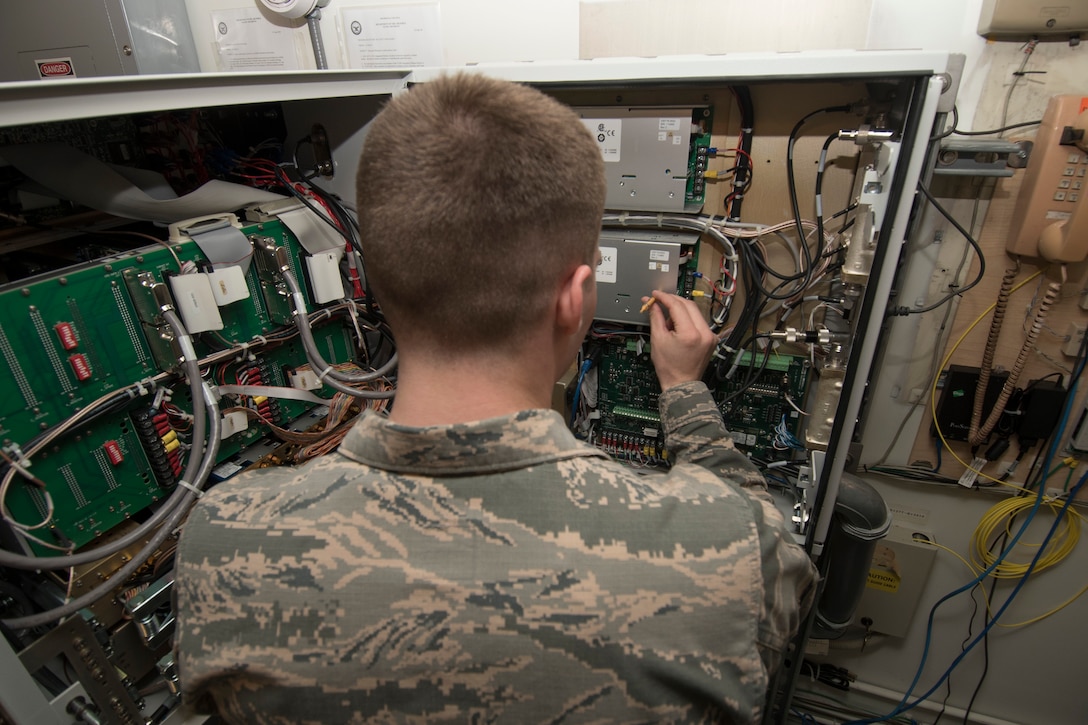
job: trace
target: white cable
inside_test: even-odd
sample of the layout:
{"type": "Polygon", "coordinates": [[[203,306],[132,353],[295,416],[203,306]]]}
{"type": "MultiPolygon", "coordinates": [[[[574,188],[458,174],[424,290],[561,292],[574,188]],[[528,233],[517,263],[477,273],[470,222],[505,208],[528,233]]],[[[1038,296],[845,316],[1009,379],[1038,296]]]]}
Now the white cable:
{"type": "Polygon", "coordinates": [[[278,386],[248,385],[219,385],[216,390],[222,395],[237,395],[260,396],[271,398],[293,400],[321,405],[327,405],[330,401],[322,398],[307,390],[278,386]]]}

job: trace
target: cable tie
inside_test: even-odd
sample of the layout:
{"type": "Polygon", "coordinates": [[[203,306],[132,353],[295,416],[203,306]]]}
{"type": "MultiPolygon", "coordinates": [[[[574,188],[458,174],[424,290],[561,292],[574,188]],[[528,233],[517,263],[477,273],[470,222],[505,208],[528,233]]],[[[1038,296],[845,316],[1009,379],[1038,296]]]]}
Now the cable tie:
{"type": "Polygon", "coordinates": [[[325,378],[329,373],[332,369],[332,365],[327,365],[322,371],[317,374],[317,377],[324,383],[325,378]]]}
{"type": "Polygon", "coordinates": [[[268,341],[266,337],[258,334],[254,336],[254,339],[258,340],[261,344],[262,345],[267,345],[268,341]]]}
{"type": "Polygon", "coordinates": [[[177,486],[185,488],[189,490],[194,494],[197,499],[201,498],[205,493],[200,489],[187,481],[183,479],[179,479],[176,484],[177,486]]]}

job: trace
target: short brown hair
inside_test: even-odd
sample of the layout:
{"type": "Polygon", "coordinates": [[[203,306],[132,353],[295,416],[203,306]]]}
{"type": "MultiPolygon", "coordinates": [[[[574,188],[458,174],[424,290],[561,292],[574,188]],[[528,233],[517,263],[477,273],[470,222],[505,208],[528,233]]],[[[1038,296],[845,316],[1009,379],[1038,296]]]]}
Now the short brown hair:
{"type": "Polygon", "coordinates": [[[517,333],[518,327],[540,319],[561,276],[582,263],[594,264],[605,194],[603,160],[592,137],[572,109],[532,88],[475,74],[461,73],[423,84],[391,100],[372,122],[365,141],[357,177],[358,208],[366,272],[379,302],[394,321],[453,351],[499,345],[517,333]]]}

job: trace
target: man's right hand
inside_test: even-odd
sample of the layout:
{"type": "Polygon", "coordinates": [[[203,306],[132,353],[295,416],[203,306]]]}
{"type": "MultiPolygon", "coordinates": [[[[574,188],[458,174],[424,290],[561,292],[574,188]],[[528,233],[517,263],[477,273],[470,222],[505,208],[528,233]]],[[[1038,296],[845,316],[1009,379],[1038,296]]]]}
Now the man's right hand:
{"type": "Polygon", "coordinates": [[[697,305],[693,301],[656,290],[652,293],[657,302],[649,309],[651,336],[651,356],[662,390],[682,383],[700,380],[711,358],[718,340],[709,327],[697,305]]]}

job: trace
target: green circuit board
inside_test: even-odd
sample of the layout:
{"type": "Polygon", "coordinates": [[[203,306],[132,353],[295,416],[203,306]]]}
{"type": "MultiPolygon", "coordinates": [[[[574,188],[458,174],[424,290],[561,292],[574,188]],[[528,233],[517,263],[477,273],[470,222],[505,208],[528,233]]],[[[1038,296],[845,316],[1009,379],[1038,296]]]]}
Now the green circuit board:
{"type": "Polygon", "coordinates": [[[696,210],[701,208],[705,200],[706,183],[704,177],[709,157],[709,148],[713,145],[710,131],[713,126],[713,107],[694,108],[692,116],[692,125],[699,130],[691,136],[689,148],[688,171],[688,179],[685,195],[685,209],[690,210],[696,210]]]}
{"type": "MultiPolygon", "coordinates": [[[[803,357],[773,354],[764,366],[762,358],[756,358],[753,380],[746,376],[751,358],[746,353],[734,378],[712,384],[711,391],[737,447],[755,457],[766,460],[783,460],[793,453],[776,432],[785,415],[784,429],[799,438],[800,414],[788,401],[786,395],[799,406],[804,399],[810,372],[809,361],[803,357]]],[[[643,337],[633,336],[625,340],[612,340],[603,344],[599,363],[598,384],[599,439],[606,450],[624,458],[623,451],[633,451],[658,463],[666,462],[658,406],[659,386],[650,357],[650,343],[643,337]]]]}
{"type": "MultiPolygon", "coordinates": [[[[172,369],[176,357],[169,344],[140,311],[142,289],[132,281],[142,273],[157,281],[166,281],[180,270],[169,249],[149,247],[0,287],[0,435],[6,455],[16,459],[31,441],[112,392],[172,369]]],[[[149,434],[151,394],[74,428],[29,461],[28,471],[45,484],[54,508],[50,525],[36,531],[38,537],[61,546],[84,545],[171,492],[177,475],[164,469],[161,436],[149,434]]],[[[199,356],[284,329],[286,296],[251,263],[245,274],[249,297],[219,308],[223,330],[194,335],[194,346],[199,356]]],[[[290,386],[285,372],[307,361],[298,338],[289,338],[217,366],[218,382],[235,383],[240,367],[260,369],[261,385],[290,386]]],[[[43,492],[17,475],[4,501],[14,520],[26,526],[44,520],[48,510],[43,492]]],[[[315,340],[329,361],[353,360],[353,337],[341,322],[332,322],[314,329],[315,340]]],[[[291,264],[302,284],[302,247],[284,226],[275,221],[245,226],[242,233],[269,237],[288,250],[291,264]]],[[[313,403],[276,399],[267,408],[274,423],[283,424],[314,407],[313,403]]],[[[220,461],[268,433],[260,426],[252,425],[221,442],[220,461]]],[[[183,413],[192,411],[187,382],[174,375],[167,384],[170,401],[183,413]]],[[[186,241],[171,246],[182,262],[206,262],[196,242],[186,241]]],[[[184,424],[176,433],[183,452],[186,442],[184,424]]],[[[331,389],[314,391],[321,397],[332,397],[331,389]]],[[[221,407],[239,404],[224,397],[221,407]]]]}
{"type": "Polygon", "coordinates": [[[810,374],[810,363],[806,357],[771,354],[764,365],[762,354],[754,358],[747,352],[741,356],[740,366],[732,379],[713,386],[712,393],[720,408],[728,430],[733,434],[736,445],[753,456],[765,460],[780,460],[790,457],[792,451],[779,440],[777,447],[775,429],[781,424],[794,438],[799,438],[801,415],[787,400],[786,395],[799,407],[804,400],[810,374]],[[749,381],[748,371],[751,365],[757,372],[753,380],[749,381]]]}

